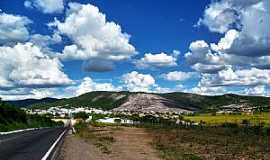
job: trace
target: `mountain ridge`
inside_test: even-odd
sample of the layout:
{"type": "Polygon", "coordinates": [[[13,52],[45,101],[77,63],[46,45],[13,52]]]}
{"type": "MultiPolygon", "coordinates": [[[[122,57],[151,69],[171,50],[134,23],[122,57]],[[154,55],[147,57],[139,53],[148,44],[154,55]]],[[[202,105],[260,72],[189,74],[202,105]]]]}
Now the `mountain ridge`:
{"type": "MultiPolygon", "coordinates": [[[[142,94],[147,95],[160,96],[158,102],[156,102],[159,106],[167,102],[170,102],[165,105],[168,108],[178,108],[186,110],[195,111],[209,111],[218,110],[224,106],[228,105],[237,104],[247,104],[247,106],[254,106],[261,109],[262,108],[269,110],[270,104],[270,97],[250,96],[245,96],[241,95],[229,94],[214,96],[209,96],[187,93],[180,92],[164,93],[155,93],[133,92],[123,91],[117,92],[97,91],[89,92],[79,96],[70,98],[59,99],[49,98],[33,101],[37,103],[24,103],[28,100],[18,101],[14,101],[10,103],[14,104],[18,104],[17,106],[21,107],[34,108],[46,108],[58,106],[67,107],[86,107],[99,108],[105,110],[112,110],[119,107],[128,101],[131,96],[142,94]]],[[[147,106],[143,106],[138,103],[134,102],[130,105],[141,105],[141,107],[149,107],[147,106]]],[[[140,101],[140,98],[136,100],[136,101],[140,101]]],[[[155,105],[151,106],[154,107],[155,105]]]]}

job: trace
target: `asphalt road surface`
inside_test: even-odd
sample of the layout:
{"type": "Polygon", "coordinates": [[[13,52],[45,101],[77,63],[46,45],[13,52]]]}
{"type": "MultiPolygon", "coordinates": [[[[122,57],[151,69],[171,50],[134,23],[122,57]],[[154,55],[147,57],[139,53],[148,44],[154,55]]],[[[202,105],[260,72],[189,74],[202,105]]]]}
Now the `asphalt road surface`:
{"type": "Polygon", "coordinates": [[[41,160],[43,157],[58,138],[65,130],[65,128],[49,128],[47,129],[43,129],[31,131],[27,131],[19,133],[12,134],[6,135],[0,135],[0,160],[41,160]]]}

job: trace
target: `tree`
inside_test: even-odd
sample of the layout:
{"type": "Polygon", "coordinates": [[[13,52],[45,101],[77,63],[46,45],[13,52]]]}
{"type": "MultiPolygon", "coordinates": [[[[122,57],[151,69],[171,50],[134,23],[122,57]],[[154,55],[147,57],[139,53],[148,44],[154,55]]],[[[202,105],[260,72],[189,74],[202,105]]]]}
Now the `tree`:
{"type": "Polygon", "coordinates": [[[81,119],[85,120],[89,118],[89,115],[87,113],[83,112],[80,112],[76,113],[72,116],[76,119],[81,119]]]}
{"type": "Polygon", "coordinates": [[[121,122],[121,119],[117,118],[118,119],[114,119],[114,122],[118,124],[122,123],[121,122]]]}

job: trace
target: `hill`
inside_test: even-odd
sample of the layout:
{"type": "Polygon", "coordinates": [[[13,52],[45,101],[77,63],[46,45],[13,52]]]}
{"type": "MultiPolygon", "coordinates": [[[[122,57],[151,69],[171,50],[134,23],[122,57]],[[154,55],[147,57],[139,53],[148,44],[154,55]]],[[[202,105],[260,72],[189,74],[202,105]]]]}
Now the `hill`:
{"type": "Polygon", "coordinates": [[[90,92],[77,97],[69,98],[65,99],[61,99],[51,103],[38,103],[30,105],[29,107],[34,108],[47,108],[57,106],[63,106],[67,108],[72,107],[86,107],[101,108],[105,110],[109,110],[115,108],[119,106],[127,99],[128,95],[132,94],[134,93],[126,92],[106,92],[101,91],[97,92],[90,92]]]}
{"type": "Polygon", "coordinates": [[[3,103],[0,99],[0,132],[5,131],[3,132],[7,131],[19,129],[30,128],[49,127],[55,126],[58,125],[62,125],[59,123],[53,122],[50,118],[42,116],[34,115],[28,115],[22,110],[4,102],[3,103]]]}
{"type": "Polygon", "coordinates": [[[186,112],[191,112],[196,111],[199,109],[188,106],[182,104],[170,99],[162,97],[162,96],[154,94],[138,93],[136,94],[129,95],[127,100],[118,107],[113,109],[113,111],[118,112],[124,112],[126,111],[131,112],[146,113],[157,112],[162,113],[175,112],[179,113],[186,112]]]}
{"type": "Polygon", "coordinates": [[[199,110],[203,111],[212,110],[217,110],[221,109],[225,106],[230,105],[237,105],[241,104],[247,107],[255,107],[258,109],[268,109],[270,106],[270,97],[252,96],[245,96],[232,94],[228,94],[215,96],[207,96],[195,94],[185,93],[176,92],[174,93],[160,94],[164,97],[178,102],[186,106],[188,106],[196,108],[199,110]]]}
{"type": "Polygon", "coordinates": [[[57,101],[60,99],[52,98],[45,98],[41,99],[27,99],[23,100],[5,101],[5,102],[15,106],[18,107],[24,107],[31,106],[31,105],[39,103],[40,104],[45,103],[43,104],[52,103],[57,101]]]}
{"type": "MultiPolygon", "coordinates": [[[[247,96],[243,96],[231,94],[222,95],[218,96],[207,96],[187,93],[183,93],[179,92],[171,93],[158,94],[126,92],[127,91],[117,92],[113,92],[97,91],[95,92],[90,92],[77,97],[70,98],[64,99],[54,99],[50,102],[46,102],[44,101],[36,103],[31,104],[23,107],[42,108],[46,108],[58,106],[63,106],[67,108],[72,107],[85,107],[100,108],[106,110],[111,110],[117,108],[120,110],[128,109],[131,110],[138,110],[139,108],[148,110],[149,109],[155,109],[161,108],[169,110],[172,108],[180,109],[190,111],[204,111],[206,112],[215,110],[219,110],[223,108],[228,105],[234,106],[234,105],[238,107],[240,105],[244,107],[254,107],[259,110],[268,109],[270,106],[270,97],[247,96]]],[[[26,105],[20,101],[12,103],[18,103],[18,106],[26,105]]]]}

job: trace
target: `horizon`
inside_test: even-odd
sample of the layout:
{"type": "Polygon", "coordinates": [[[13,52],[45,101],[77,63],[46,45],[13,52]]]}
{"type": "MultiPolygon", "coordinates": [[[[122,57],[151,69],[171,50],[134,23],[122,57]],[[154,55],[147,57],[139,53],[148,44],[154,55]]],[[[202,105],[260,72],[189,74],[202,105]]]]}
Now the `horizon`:
{"type": "Polygon", "coordinates": [[[145,2],[140,2],[135,0],[125,1],[117,0],[113,1],[83,0],[61,0],[49,1],[29,0],[17,1],[13,3],[9,0],[1,0],[0,5],[0,96],[3,100],[41,99],[44,98],[66,98],[75,97],[92,91],[121,91],[155,93],[172,93],[177,92],[204,95],[221,95],[232,94],[244,96],[257,96],[270,97],[270,91],[270,3],[266,0],[248,1],[238,0],[196,1],[198,0],[181,1],[175,0],[170,2],[149,0],[145,2]]]}

